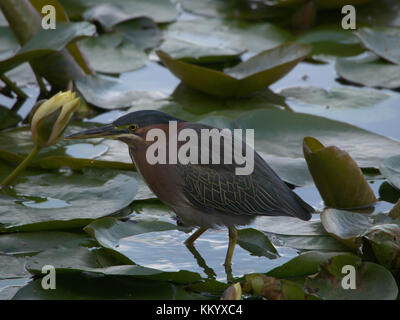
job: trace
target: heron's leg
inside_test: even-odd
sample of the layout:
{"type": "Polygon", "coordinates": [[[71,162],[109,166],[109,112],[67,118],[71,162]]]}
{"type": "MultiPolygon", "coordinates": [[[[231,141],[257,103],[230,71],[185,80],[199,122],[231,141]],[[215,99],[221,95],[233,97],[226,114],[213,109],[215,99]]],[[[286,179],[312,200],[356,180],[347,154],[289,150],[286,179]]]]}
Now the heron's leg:
{"type": "Polygon", "coordinates": [[[208,228],[200,228],[194,232],[190,237],[186,239],[185,243],[188,247],[188,245],[193,245],[194,241],[202,235],[207,229],[208,228]]]}
{"type": "Polygon", "coordinates": [[[237,240],[238,236],[237,229],[233,227],[230,227],[229,230],[229,244],[228,248],[224,265],[227,267],[232,265],[231,264],[231,263],[234,250],[237,240]]]}

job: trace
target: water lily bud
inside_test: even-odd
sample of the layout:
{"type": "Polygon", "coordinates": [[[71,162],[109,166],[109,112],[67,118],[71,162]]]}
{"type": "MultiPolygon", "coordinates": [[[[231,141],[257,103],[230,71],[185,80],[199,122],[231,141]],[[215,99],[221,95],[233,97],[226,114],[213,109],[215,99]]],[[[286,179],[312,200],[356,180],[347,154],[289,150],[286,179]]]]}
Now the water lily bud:
{"type": "Polygon", "coordinates": [[[60,92],[40,105],[32,117],[31,126],[32,137],[35,144],[40,147],[47,147],[56,143],[63,132],[72,116],[73,113],[80,103],[80,99],[76,97],[76,93],[72,93],[70,90],[66,92],[60,92]]]}

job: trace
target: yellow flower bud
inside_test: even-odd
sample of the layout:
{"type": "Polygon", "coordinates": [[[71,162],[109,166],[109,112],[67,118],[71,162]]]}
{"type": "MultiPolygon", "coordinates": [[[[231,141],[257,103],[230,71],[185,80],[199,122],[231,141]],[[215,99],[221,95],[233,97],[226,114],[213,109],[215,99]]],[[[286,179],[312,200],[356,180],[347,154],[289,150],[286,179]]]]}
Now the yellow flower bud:
{"type": "Polygon", "coordinates": [[[31,126],[32,137],[35,144],[40,147],[47,147],[56,143],[63,132],[72,116],[73,113],[80,103],[80,99],[76,97],[76,93],[72,93],[70,90],[66,92],[60,92],[48,100],[41,104],[32,117],[31,126]]]}

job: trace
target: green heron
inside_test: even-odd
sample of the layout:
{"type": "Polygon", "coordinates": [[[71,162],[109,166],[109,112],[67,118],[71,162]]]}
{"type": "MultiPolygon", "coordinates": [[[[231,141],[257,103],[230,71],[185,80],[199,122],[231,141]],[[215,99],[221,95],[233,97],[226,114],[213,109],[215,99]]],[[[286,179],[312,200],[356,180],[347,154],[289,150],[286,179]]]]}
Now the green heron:
{"type": "MultiPolygon", "coordinates": [[[[167,150],[171,141],[169,135],[170,121],[176,122],[177,133],[184,129],[191,129],[200,134],[201,129],[217,129],[205,125],[185,121],[155,110],[144,110],[130,113],[121,117],[110,124],[102,127],[88,130],[70,135],[65,139],[107,138],[119,140],[127,144],[131,158],[137,169],[149,187],[158,198],[175,212],[177,216],[184,224],[199,228],[184,242],[188,246],[193,245],[194,241],[209,228],[225,226],[229,229],[229,244],[224,266],[230,266],[234,249],[237,239],[237,231],[236,226],[249,224],[258,216],[288,216],[309,220],[314,210],[286,185],[261,157],[252,149],[254,153],[254,164],[253,171],[247,175],[237,175],[235,169],[240,165],[236,162],[215,164],[215,162],[207,164],[203,162],[182,164],[183,163],[149,163],[146,156],[148,148],[154,143],[145,138],[151,129],[161,129],[167,138],[166,145],[167,150]]],[[[177,148],[184,143],[177,141],[177,148]]],[[[206,147],[212,148],[207,141],[206,147]]],[[[222,151],[220,158],[224,156],[222,151]]]]}

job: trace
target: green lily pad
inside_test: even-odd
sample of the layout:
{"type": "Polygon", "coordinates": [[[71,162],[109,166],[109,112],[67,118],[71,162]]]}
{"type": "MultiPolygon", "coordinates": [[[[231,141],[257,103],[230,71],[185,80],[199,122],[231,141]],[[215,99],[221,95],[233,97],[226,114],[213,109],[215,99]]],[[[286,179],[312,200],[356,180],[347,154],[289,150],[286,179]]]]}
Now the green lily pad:
{"type": "Polygon", "coordinates": [[[396,156],[389,157],[385,159],[382,163],[379,168],[381,172],[389,182],[399,190],[400,190],[400,155],[396,155],[396,156]]]}
{"type": "Polygon", "coordinates": [[[165,31],[165,38],[172,38],[190,42],[194,41],[199,45],[210,47],[229,48],[238,52],[245,50],[254,53],[258,53],[278,46],[288,41],[292,40],[292,36],[288,32],[281,29],[273,24],[264,22],[254,23],[242,20],[230,19],[223,20],[217,19],[196,19],[192,20],[182,20],[170,25],[165,31]]]}
{"type": "Polygon", "coordinates": [[[274,245],[287,247],[299,250],[314,250],[324,252],[346,252],[351,250],[339,241],[336,239],[328,235],[313,235],[315,236],[305,235],[306,236],[298,235],[293,236],[289,235],[273,234],[271,236],[271,240],[274,245]]]}
{"type": "Polygon", "coordinates": [[[255,229],[251,228],[242,229],[238,230],[238,239],[237,241],[240,246],[246,250],[247,250],[252,254],[258,256],[264,256],[268,258],[273,259],[279,257],[279,255],[276,249],[265,234],[255,229]]]}
{"type": "MultiPolygon", "coordinates": [[[[329,9],[340,8],[346,5],[362,5],[376,0],[350,0],[352,1],[344,0],[314,0],[315,6],[319,9],[329,9]]],[[[287,7],[298,6],[303,4],[307,2],[307,0],[275,0],[271,3],[278,7],[287,7]]]]}
{"type": "Polygon", "coordinates": [[[204,296],[186,291],[181,287],[165,281],[158,281],[133,278],[103,277],[94,277],[74,274],[72,275],[63,275],[57,276],[57,290],[43,290],[41,283],[41,279],[36,280],[21,288],[13,297],[14,300],[74,300],[80,299],[101,300],[107,300],[111,299],[124,300],[130,299],[139,300],[148,300],[157,299],[159,300],[210,299],[204,296]]]}
{"type": "Polygon", "coordinates": [[[398,232],[400,230],[400,226],[392,221],[391,217],[383,216],[384,217],[376,216],[368,216],[355,212],[345,211],[332,209],[328,209],[321,213],[321,221],[324,227],[327,232],[341,241],[346,245],[353,248],[359,248],[363,243],[362,237],[369,233],[381,231],[384,232],[391,230],[394,232],[398,232]]]}
{"type": "Polygon", "coordinates": [[[357,37],[352,33],[347,30],[344,30],[337,25],[323,25],[321,26],[317,26],[306,32],[300,34],[297,38],[297,42],[312,44],[312,58],[318,60],[319,60],[318,55],[325,55],[337,57],[342,57],[358,55],[365,51],[357,37]]]}
{"type": "Polygon", "coordinates": [[[316,139],[311,137],[305,137],[303,141],[303,149],[304,155],[316,186],[320,194],[326,205],[333,208],[346,209],[368,207],[374,204],[377,200],[372,189],[369,185],[361,170],[348,153],[334,146],[326,147],[316,139]]]}
{"type": "Polygon", "coordinates": [[[292,44],[286,44],[276,48],[264,51],[246,61],[239,64],[232,68],[225,69],[223,72],[198,66],[174,59],[164,52],[157,51],[158,56],[169,69],[176,76],[189,86],[193,88],[212,95],[229,97],[232,96],[245,96],[265,88],[281,78],[285,75],[308,54],[310,49],[308,45],[292,44]]]}
{"type": "Polygon", "coordinates": [[[331,251],[337,252],[348,251],[350,249],[336,239],[330,236],[324,229],[320,221],[308,221],[306,222],[295,218],[279,217],[261,217],[255,223],[255,228],[267,234],[272,243],[276,246],[293,248],[300,250],[308,250],[331,251]]]}
{"type": "Polygon", "coordinates": [[[374,224],[372,219],[362,214],[355,212],[350,212],[339,210],[332,209],[328,209],[321,213],[321,221],[326,231],[332,235],[336,237],[345,243],[345,244],[355,248],[358,248],[361,244],[359,239],[365,231],[373,227],[374,224]]]}
{"type": "Polygon", "coordinates": [[[100,24],[103,29],[107,31],[111,31],[113,26],[117,24],[128,20],[133,19],[137,16],[126,13],[126,11],[121,6],[117,4],[107,3],[101,3],[92,7],[83,12],[82,18],[88,21],[93,22],[95,21],[100,24]]]}
{"type": "Polygon", "coordinates": [[[343,87],[333,88],[328,91],[324,89],[316,87],[293,87],[284,89],[278,93],[284,96],[305,103],[311,104],[330,109],[337,108],[359,108],[370,107],[384,101],[390,97],[390,95],[379,91],[375,91],[343,87]]]}
{"type": "Polygon", "coordinates": [[[326,145],[335,145],[340,148],[347,151],[360,167],[378,167],[381,161],[389,155],[395,155],[400,145],[399,142],[390,139],[342,122],[331,120],[326,118],[274,109],[268,110],[257,110],[252,112],[248,112],[238,117],[234,123],[239,128],[250,128],[254,129],[255,135],[255,148],[267,160],[276,156],[290,158],[303,158],[301,147],[303,138],[307,136],[312,136],[316,138],[326,145]]]}
{"type": "Polygon", "coordinates": [[[311,277],[307,277],[304,286],[307,291],[327,300],[393,300],[397,298],[398,290],[395,279],[391,273],[381,265],[369,262],[362,262],[360,258],[354,255],[347,254],[334,257],[320,266],[320,270],[318,274],[311,277]],[[343,288],[342,283],[345,274],[342,273],[343,267],[348,265],[353,266],[355,270],[356,281],[355,279],[356,289],[349,289],[343,288]]]}
{"type": "Polygon", "coordinates": [[[134,44],[135,47],[139,49],[145,50],[154,48],[158,46],[162,39],[162,33],[152,19],[145,17],[140,17],[133,19],[119,23],[112,28],[118,31],[123,35],[125,39],[134,44]]]}
{"type": "Polygon", "coordinates": [[[156,109],[187,121],[196,122],[208,117],[217,116],[222,116],[233,120],[243,113],[254,110],[276,108],[290,110],[283,97],[274,93],[268,88],[257,92],[247,97],[227,98],[212,96],[193,89],[182,83],[174,90],[172,95],[167,99],[142,101],[133,105],[127,112],[148,109],[156,109]]]}
{"type": "Polygon", "coordinates": [[[11,30],[8,26],[0,26],[0,61],[4,60],[12,56],[17,52],[20,47],[11,30]]]}
{"type": "MultiPolygon", "coordinates": [[[[80,169],[86,167],[96,167],[133,170],[134,167],[128,153],[127,147],[123,143],[113,140],[83,140],[77,143],[61,139],[56,145],[41,150],[33,162],[31,166],[45,168],[59,168],[65,166],[75,169],[80,169]]],[[[21,161],[30,153],[34,146],[32,141],[31,132],[29,128],[25,126],[2,132],[0,135],[1,146],[0,151],[0,157],[6,161],[14,163],[21,161]]],[[[87,123],[76,123],[69,126],[66,130],[65,135],[84,130],[96,125],[87,123]]]]}
{"type": "Polygon", "coordinates": [[[186,62],[196,64],[209,64],[221,62],[225,62],[231,60],[238,60],[240,55],[244,52],[239,52],[235,50],[228,48],[215,47],[200,45],[195,42],[195,39],[190,41],[172,38],[167,38],[158,49],[168,54],[171,58],[180,60],[186,62]]]}
{"type": "Polygon", "coordinates": [[[123,85],[122,81],[114,78],[97,75],[85,75],[76,81],[76,85],[80,93],[82,94],[86,101],[98,107],[105,109],[116,109],[124,107],[129,107],[133,101],[148,98],[162,98],[163,96],[160,97],[160,94],[148,91],[131,89],[127,89],[123,85]]]}
{"type": "Polygon", "coordinates": [[[11,254],[36,254],[50,248],[62,245],[66,246],[83,245],[88,245],[92,242],[94,242],[89,236],[83,233],[77,233],[58,231],[50,231],[46,232],[32,232],[14,233],[0,234],[0,252],[11,254]]]}
{"type": "MultiPolygon", "coordinates": [[[[146,16],[151,18],[158,23],[166,23],[174,21],[177,18],[178,12],[172,2],[168,0],[138,0],[134,1],[126,0],[116,0],[112,2],[114,6],[122,9],[128,16],[146,16]]],[[[71,19],[75,20],[80,18],[86,10],[95,6],[107,3],[110,1],[104,0],[59,0],[71,19]]]]}
{"type": "Polygon", "coordinates": [[[176,229],[176,226],[170,223],[161,221],[141,221],[136,223],[130,222],[122,222],[111,217],[107,217],[96,221],[86,226],[84,230],[96,239],[102,246],[110,249],[114,249],[118,247],[119,240],[125,237],[136,235],[143,233],[170,230],[176,229]]]}
{"type": "Polygon", "coordinates": [[[396,27],[388,28],[369,28],[365,27],[360,29],[355,33],[361,41],[365,47],[373,52],[379,56],[393,63],[400,65],[400,28],[394,28],[396,27]]]}
{"type": "Polygon", "coordinates": [[[191,12],[195,14],[210,17],[220,17],[230,19],[259,20],[283,16],[289,12],[287,10],[271,7],[267,3],[259,2],[250,2],[246,0],[206,0],[202,1],[190,0],[179,0],[184,10],[191,12]]]}
{"type": "Polygon", "coordinates": [[[20,49],[15,55],[4,60],[0,61],[0,71],[5,72],[15,67],[24,62],[56,52],[62,49],[71,42],[84,37],[92,36],[96,31],[95,26],[87,22],[71,23],[65,23],[59,22],[55,30],[43,30],[39,32],[20,49]]]}
{"type": "Polygon", "coordinates": [[[329,253],[325,253],[314,251],[304,253],[300,254],[284,264],[268,272],[267,275],[272,277],[279,278],[289,278],[302,277],[313,274],[318,273],[319,265],[337,255],[338,253],[333,252],[329,253]]]}
{"type": "Polygon", "coordinates": [[[80,47],[86,55],[91,65],[96,71],[106,73],[120,73],[135,70],[145,65],[148,61],[147,56],[141,49],[137,49],[134,45],[124,42],[123,41],[123,36],[117,33],[115,34],[106,34],[93,38],[86,39],[80,42],[80,47]]]}
{"type": "Polygon", "coordinates": [[[357,21],[368,25],[375,26],[400,26],[400,4],[398,0],[381,0],[377,1],[374,1],[364,6],[357,8],[357,21]]]}
{"type": "Polygon", "coordinates": [[[169,272],[148,268],[133,264],[129,265],[108,265],[108,262],[104,263],[104,260],[98,259],[97,253],[85,248],[67,248],[59,247],[42,252],[28,259],[26,266],[27,270],[35,274],[41,274],[42,267],[46,265],[53,265],[58,275],[66,274],[81,273],[83,272],[106,276],[121,276],[134,277],[140,279],[163,281],[170,281],[174,283],[180,283],[187,284],[201,280],[200,275],[196,273],[187,271],[169,272]]]}
{"type": "Polygon", "coordinates": [[[5,231],[30,231],[74,228],[84,226],[94,219],[106,216],[116,212],[128,206],[134,199],[138,188],[135,179],[123,172],[94,169],[84,169],[82,173],[77,173],[67,176],[55,173],[30,174],[27,172],[17,180],[11,195],[4,192],[0,193],[0,230],[5,231]]]}
{"type": "Polygon", "coordinates": [[[376,258],[379,263],[389,270],[396,276],[400,275],[400,227],[397,225],[391,225],[373,229],[363,237],[369,241],[376,258]]]}
{"type": "MultiPolygon", "coordinates": [[[[56,16],[56,22],[65,22],[69,23],[70,19],[64,9],[61,5],[58,0],[29,0],[31,5],[43,16],[46,16],[42,12],[42,8],[46,5],[50,5],[54,7],[57,13],[56,16]]],[[[77,44],[78,43],[73,42],[68,44],[66,48],[85,73],[92,73],[93,71],[90,65],[89,66],[86,60],[77,44]]]]}
{"type": "Polygon", "coordinates": [[[391,184],[385,181],[380,185],[379,190],[379,194],[380,198],[378,198],[382,201],[384,201],[395,204],[400,198],[400,189],[399,189],[395,187],[391,184]]]}
{"type": "Polygon", "coordinates": [[[394,299],[397,297],[398,289],[395,281],[391,273],[386,269],[380,265],[369,262],[363,262],[358,256],[348,253],[331,253],[307,252],[298,256],[281,266],[274,269],[267,273],[268,276],[283,279],[281,278],[297,279],[295,283],[303,289],[304,293],[314,295],[323,299],[343,300],[372,299],[394,299]],[[346,274],[341,271],[346,264],[355,267],[356,285],[356,289],[344,289],[341,282],[346,274]]]}
{"type": "Polygon", "coordinates": [[[383,61],[376,58],[370,59],[372,58],[365,59],[353,60],[342,58],[338,58],[335,67],[338,75],[348,81],[370,87],[384,88],[393,89],[400,88],[400,66],[383,61]]]}

